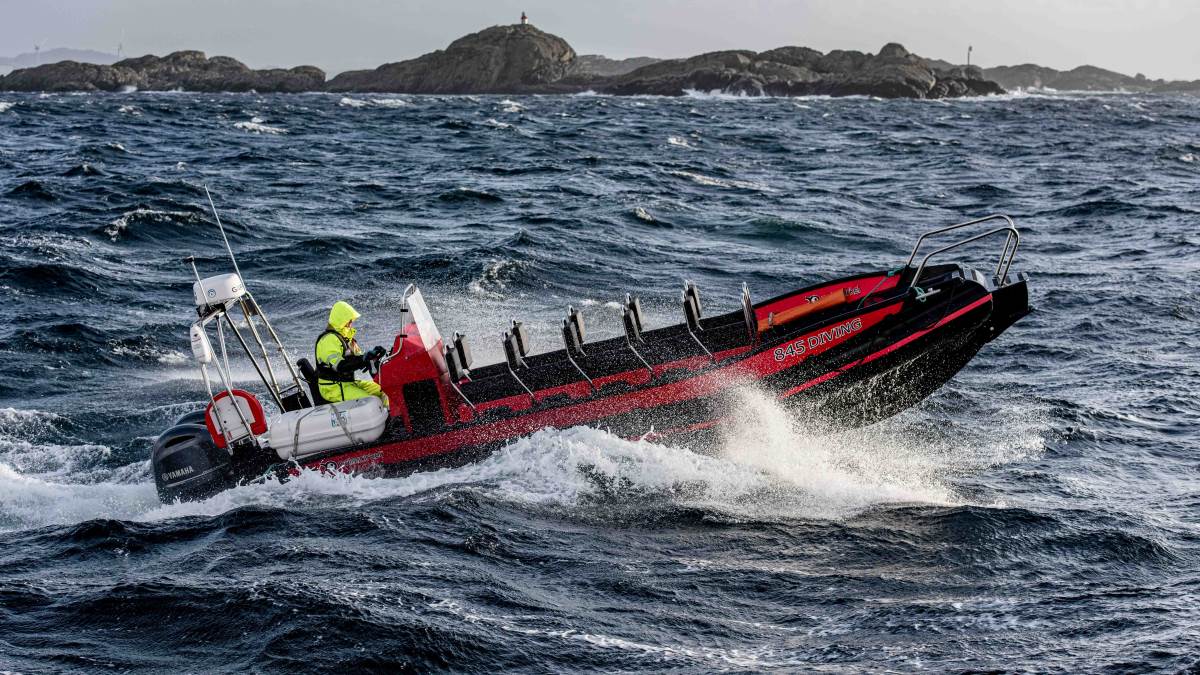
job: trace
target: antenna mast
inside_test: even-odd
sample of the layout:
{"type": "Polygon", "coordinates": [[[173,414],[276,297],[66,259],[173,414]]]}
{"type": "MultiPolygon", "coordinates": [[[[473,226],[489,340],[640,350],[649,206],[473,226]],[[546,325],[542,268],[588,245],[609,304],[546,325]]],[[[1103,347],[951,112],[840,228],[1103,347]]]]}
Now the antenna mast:
{"type": "Polygon", "coordinates": [[[267,349],[258,334],[251,319],[251,314],[258,316],[269,334],[274,341],[288,369],[296,389],[303,398],[308,399],[309,395],[302,383],[302,379],[281,340],[249,289],[239,267],[207,185],[205,184],[204,189],[224,243],[236,273],[252,306],[248,313],[246,303],[242,304],[243,313],[257,343],[262,350],[267,369],[275,386],[273,393],[278,399],[282,399],[280,388],[275,378],[270,359],[267,355],[267,349]]]}
{"type": "Polygon", "coordinates": [[[245,287],[245,280],[241,272],[222,224],[207,185],[204,185],[205,192],[226,248],[229,255],[235,271],[241,280],[245,287]]]}

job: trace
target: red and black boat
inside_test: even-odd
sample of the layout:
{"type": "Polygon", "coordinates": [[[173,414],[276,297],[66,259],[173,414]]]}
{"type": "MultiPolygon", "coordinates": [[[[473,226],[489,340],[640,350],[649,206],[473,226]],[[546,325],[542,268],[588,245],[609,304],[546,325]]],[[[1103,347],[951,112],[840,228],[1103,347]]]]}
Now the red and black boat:
{"type": "Polygon", "coordinates": [[[561,323],[562,348],[533,355],[522,323],[514,321],[502,335],[505,361],[475,368],[466,336],[442,337],[419,290],[410,286],[403,298],[404,326],[387,355],[372,364],[372,375],[391,399],[389,410],[376,397],[334,404],[321,402],[309,360],[293,361],[238,273],[200,279],[194,284],[198,317],[191,330],[192,346],[211,398],[206,409],[183,416],[153,444],[152,465],[160,497],[165,501],[200,499],[243,482],[293,474],[304,468],[389,476],[467,463],[541,428],[588,425],[630,438],[647,437],[700,448],[731,413],[731,394],[748,385],[767,392],[821,426],[844,427],[869,424],[916,404],[954,375],[986,344],[1030,311],[1026,277],[1010,271],[1020,236],[1010,217],[994,215],[922,234],[904,267],[825,282],[755,303],[743,285],[740,309],[716,316],[704,317],[698,287],[686,282],[681,297],[681,323],[661,328],[645,327],[638,298],[625,296],[622,337],[589,342],[581,312],[570,308],[561,323]],[[226,338],[244,348],[279,412],[270,418],[256,395],[232,386],[226,338]],[[986,272],[951,263],[931,264],[931,259],[969,243],[995,236],[1006,242],[995,268],[986,272]],[[971,226],[979,231],[918,256],[926,240],[971,226]],[[213,387],[207,370],[212,365],[220,377],[213,387]],[[210,337],[214,332],[219,342],[219,358],[210,337]]]}

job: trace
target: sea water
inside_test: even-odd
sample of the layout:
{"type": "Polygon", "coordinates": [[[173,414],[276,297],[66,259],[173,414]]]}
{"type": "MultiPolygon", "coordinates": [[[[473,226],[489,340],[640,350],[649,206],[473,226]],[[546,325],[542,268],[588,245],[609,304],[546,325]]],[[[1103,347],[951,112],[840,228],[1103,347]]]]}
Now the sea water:
{"type": "MultiPolygon", "coordinates": [[[[868,670],[1172,671],[1196,666],[1200,643],[1200,402],[1200,101],[1187,97],[1070,94],[933,101],[565,96],[493,97],[153,94],[0,96],[0,573],[0,670],[80,672],[455,670],[743,671],[868,670]],[[149,444],[176,416],[204,405],[200,376],[189,363],[190,273],[179,258],[194,254],[204,275],[230,271],[203,192],[210,187],[250,285],[296,357],[308,355],[331,302],[344,298],[359,308],[365,344],[391,344],[404,285],[419,283],[444,333],[466,332],[479,364],[502,358],[500,333],[512,317],[526,322],[536,351],[558,349],[557,325],[569,304],[583,309],[592,337],[619,335],[623,294],[640,294],[649,327],[681,322],[681,279],[698,282],[709,314],[737,308],[743,281],[757,300],[847,273],[900,267],[921,231],[992,213],[1011,213],[1023,232],[1015,268],[1029,273],[1034,312],[1003,334],[947,385],[912,410],[863,430],[822,434],[754,388],[739,392],[716,447],[697,452],[588,428],[539,431],[472,465],[389,480],[305,473],[290,482],[243,486],[199,503],[159,505],[148,466],[149,444]]],[[[986,270],[999,254],[999,240],[955,252],[954,258],[986,270]]],[[[249,364],[234,362],[237,381],[253,386],[249,364]]]]}

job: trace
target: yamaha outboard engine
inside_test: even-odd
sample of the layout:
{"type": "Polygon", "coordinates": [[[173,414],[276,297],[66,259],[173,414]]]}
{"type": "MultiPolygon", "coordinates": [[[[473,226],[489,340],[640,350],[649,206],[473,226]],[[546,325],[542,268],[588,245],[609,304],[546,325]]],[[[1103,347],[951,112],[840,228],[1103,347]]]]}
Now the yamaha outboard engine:
{"type": "Polygon", "coordinates": [[[216,447],[203,421],[204,411],[183,415],[175,424],[156,439],[151,452],[152,467],[159,497],[163,503],[201,500],[234,486],[236,481],[231,455],[227,450],[216,447]]]}

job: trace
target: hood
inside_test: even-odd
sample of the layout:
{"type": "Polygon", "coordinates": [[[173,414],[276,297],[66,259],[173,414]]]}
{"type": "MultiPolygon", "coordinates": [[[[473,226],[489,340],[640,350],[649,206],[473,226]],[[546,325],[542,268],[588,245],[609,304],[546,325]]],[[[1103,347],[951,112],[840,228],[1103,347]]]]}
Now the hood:
{"type": "Polygon", "coordinates": [[[346,327],[350,322],[360,317],[359,312],[354,309],[350,304],[344,301],[338,301],[333,306],[330,311],[328,322],[329,326],[347,339],[352,339],[356,333],[356,329],[346,327]]]}

